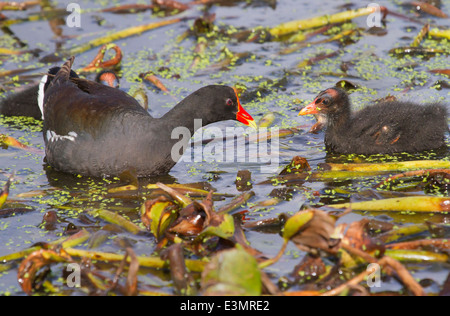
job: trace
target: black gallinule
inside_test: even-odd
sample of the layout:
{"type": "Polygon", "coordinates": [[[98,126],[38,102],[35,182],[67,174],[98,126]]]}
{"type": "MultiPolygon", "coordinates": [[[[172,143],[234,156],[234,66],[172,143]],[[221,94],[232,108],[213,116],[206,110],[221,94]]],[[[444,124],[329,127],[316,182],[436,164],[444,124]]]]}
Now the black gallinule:
{"type": "MultiPolygon", "coordinates": [[[[41,105],[43,101],[39,91],[44,89],[44,86],[48,86],[53,75],[55,75],[59,71],[60,67],[54,67],[49,70],[47,75],[42,78],[40,83],[30,84],[24,89],[16,93],[11,94],[0,103],[0,114],[7,116],[25,116],[32,117],[36,119],[42,119],[42,109],[41,105]]],[[[78,77],[76,73],[72,71],[71,76],[78,77]]]]}
{"type": "MultiPolygon", "coordinates": [[[[54,67],[49,70],[47,75],[42,78],[41,83],[30,84],[19,92],[10,95],[0,102],[0,114],[7,116],[23,116],[32,117],[36,119],[42,119],[42,112],[43,94],[40,90],[44,91],[50,83],[54,75],[59,71],[60,67],[54,67]]],[[[97,75],[96,80],[97,82],[117,88],[119,85],[119,80],[116,74],[111,71],[103,71],[97,75]]],[[[71,76],[77,78],[79,76],[73,71],[71,71],[71,76]]]]}
{"type": "Polygon", "coordinates": [[[9,95],[5,98],[0,101],[0,114],[7,116],[23,116],[32,117],[36,119],[41,119],[42,114],[38,106],[37,98],[38,94],[38,88],[39,84],[31,84],[23,88],[18,88],[21,90],[13,93],[9,95]]]}
{"type": "Polygon", "coordinates": [[[373,154],[388,154],[405,152],[412,153],[439,148],[445,145],[445,135],[449,130],[447,123],[447,111],[444,105],[436,103],[421,105],[408,102],[388,101],[375,104],[355,113],[351,113],[350,102],[346,91],[339,88],[329,88],[319,94],[311,104],[301,110],[299,115],[315,114],[322,116],[326,116],[327,128],[325,135],[325,143],[327,150],[338,153],[373,154]]]}
{"type": "MultiPolygon", "coordinates": [[[[203,126],[223,120],[237,120],[249,126],[256,127],[255,120],[242,108],[235,89],[225,86],[213,85],[201,88],[187,97],[161,118],[154,118],[133,98],[124,92],[95,82],[76,78],[70,78],[70,70],[74,61],[73,56],[60,70],[45,91],[44,102],[44,139],[46,147],[46,159],[50,166],[60,171],[95,176],[115,176],[127,171],[133,171],[140,177],[166,174],[177,163],[172,157],[173,146],[180,143],[179,134],[172,136],[175,128],[187,128],[193,136],[198,124],[193,121],[200,118],[203,126]]],[[[189,141],[187,136],[181,140],[187,144],[179,147],[186,148],[189,141]]]]}

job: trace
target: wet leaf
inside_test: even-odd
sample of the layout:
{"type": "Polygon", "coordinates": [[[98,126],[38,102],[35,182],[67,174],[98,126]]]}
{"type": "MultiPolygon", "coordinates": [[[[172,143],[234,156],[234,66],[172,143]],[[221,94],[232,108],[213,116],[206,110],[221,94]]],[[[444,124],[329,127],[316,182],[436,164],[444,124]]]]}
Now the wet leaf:
{"type": "Polygon", "coordinates": [[[416,212],[450,212],[450,198],[422,196],[412,196],[414,197],[395,198],[361,202],[330,205],[327,207],[338,208],[351,208],[352,210],[369,211],[377,211],[416,212]]]}
{"type": "Polygon", "coordinates": [[[182,210],[181,210],[178,217],[171,225],[168,229],[169,232],[174,233],[178,235],[190,237],[193,236],[198,236],[203,229],[204,225],[204,222],[206,215],[202,207],[199,203],[195,202],[182,210]]]}
{"type": "Polygon", "coordinates": [[[291,240],[299,249],[310,252],[315,253],[317,249],[325,251],[329,253],[334,253],[338,250],[339,240],[332,237],[335,229],[335,219],[330,216],[324,211],[311,209],[309,210],[301,211],[296,214],[287,220],[285,226],[283,233],[283,238],[286,240],[291,240]]]}
{"type": "Polygon", "coordinates": [[[206,222],[204,225],[205,227],[200,234],[200,236],[215,236],[220,237],[224,239],[227,239],[233,236],[235,229],[234,220],[232,216],[228,214],[220,214],[214,213],[211,217],[210,221],[206,222]]]}
{"type": "MultiPolygon", "coordinates": [[[[94,251],[88,251],[80,249],[66,248],[65,251],[72,257],[77,257],[86,258],[99,261],[111,263],[112,262],[120,262],[126,257],[122,254],[94,251]]],[[[163,260],[158,257],[150,256],[138,256],[137,258],[139,265],[143,267],[159,269],[167,267],[167,263],[163,260]]],[[[186,259],[185,261],[187,269],[193,272],[202,272],[207,262],[200,260],[196,260],[186,259]]],[[[127,258],[127,262],[131,262],[129,258],[127,258]]]]}
{"type": "Polygon", "coordinates": [[[256,195],[253,191],[249,191],[249,192],[242,193],[242,194],[234,198],[227,204],[221,207],[218,211],[218,213],[229,213],[237,209],[242,206],[246,203],[253,197],[256,195]]]}
{"type": "Polygon", "coordinates": [[[44,228],[45,229],[49,231],[57,229],[56,228],[56,224],[57,224],[59,220],[58,216],[56,212],[51,210],[51,211],[46,212],[43,217],[43,220],[41,224],[44,228]]]}
{"type": "Polygon", "coordinates": [[[239,191],[248,191],[252,189],[251,174],[252,173],[248,170],[242,170],[238,171],[236,179],[236,189],[239,191]]]}
{"type": "Polygon", "coordinates": [[[263,232],[265,231],[277,233],[281,231],[285,224],[286,219],[285,216],[278,216],[280,217],[269,218],[260,220],[252,221],[245,222],[243,225],[244,228],[263,232]]]}
{"type": "Polygon", "coordinates": [[[169,92],[168,88],[166,88],[166,87],[157,76],[152,73],[142,73],[138,76],[151,83],[159,89],[164,92],[169,92]]]}
{"type": "Polygon", "coordinates": [[[370,236],[368,232],[369,219],[363,219],[360,221],[354,222],[350,224],[344,237],[343,242],[351,246],[351,247],[359,249],[375,257],[379,257],[383,255],[384,251],[384,245],[381,241],[374,238],[370,236]]]}
{"type": "Polygon", "coordinates": [[[186,269],[183,252],[183,246],[180,244],[174,244],[169,247],[163,251],[161,255],[162,259],[169,261],[171,277],[175,287],[177,295],[195,295],[196,291],[194,279],[186,269]]]}
{"type": "Polygon", "coordinates": [[[339,171],[353,171],[357,172],[374,171],[394,171],[403,170],[426,169],[450,169],[450,161],[440,160],[419,160],[417,161],[389,162],[381,163],[359,163],[341,164],[327,163],[319,164],[319,167],[324,170],[339,171]]]}
{"type": "Polygon", "coordinates": [[[130,263],[128,271],[127,279],[125,288],[125,292],[127,296],[136,296],[138,293],[138,277],[139,267],[140,267],[138,258],[132,248],[127,248],[126,250],[127,254],[130,259],[130,263]]]}
{"type": "Polygon", "coordinates": [[[249,254],[241,248],[234,248],[234,249],[222,251],[215,255],[207,266],[202,274],[201,289],[203,295],[224,296],[222,295],[243,296],[257,296],[261,295],[262,289],[261,274],[258,268],[258,265],[254,257],[249,254]]]}
{"type": "Polygon", "coordinates": [[[398,47],[390,50],[389,53],[394,55],[401,56],[408,55],[412,56],[421,55],[428,55],[445,54],[446,52],[445,50],[436,48],[432,48],[416,47],[408,46],[410,47],[398,47]]]}
{"type": "MultiPolygon", "coordinates": [[[[29,213],[35,211],[35,209],[31,208],[6,208],[0,210],[0,218],[6,218],[23,214],[29,213]]],[[[1,207],[2,194],[4,194],[1,190],[0,193],[0,209],[1,207]]]]}
{"type": "Polygon", "coordinates": [[[153,234],[158,240],[163,236],[165,231],[173,221],[177,215],[176,210],[176,205],[164,197],[159,197],[161,198],[146,201],[141,208],[141,218],[143,223],[153,234]]]}
{"type": "Polygon", "coordinates": [[[326,266],[321,257],[313,256],[309,254],[303,258],[301,263],[296,266],[292,274],[295,278],[295,282],[301,282],[314,280],[319,278],[319,277],[327,272],[326,266]]]}
{"type": "Polygon", "coordinates": [[[206,11],[203,17],[198,18],[194,21],[193,28],[194,34],[197,36],[201,35],[199,34],[204,34],[212,32],[214,29],[214,23],[216,16],[216,14],[208,14],[206,11]]]}
{"type": "Polygon", "coordinates": [[[149,103],[147,94],[144,89],[145,88],[140,88],[136,90],[131,96],[136,99],[145,110],[148,110],[149,108],[149,103]]]}
{"type": "Polygon", "coordinates": [[[412,171],[406,172],[392,176],[386,179],[382,182],[378,184],[375,188],[379,188],[387,186],[390,186],[393,182],[403,178],[416,177],[420,176],[423,177],[433,177],[439,175],[443,175],[446,177],[450,177],[450,169],[428,169],[426,170],[422,170],[412,171]]]}
{"type": "MultiPolygon", "coordinates": [[[[279,52],[280,55],[284,55],[293,53],[299,50],[311,45],[315,45],[327,43],[335,41],[340,41],[356,33],[356,30],[343,30],[342,32],[329,38],[313,42],[304,42],[298,43],[287,48],[286,48],[279,52]]],[[[328,58],[333,57],[341,53],[341,51],[337,51],[329,54],[320,54],[317,56],[307,60],[301,62],[296,66],[301,70],[307,66],[309,66],[321,60],[328,58]]]]}
{"type": "Polygon", "coordinates": [[[172,10],[176,10],[182,12],[190,8],[190,6],[180,2],[173,0],[152,0],[153,5],[157,6],[161,9],[163,9],[168,10],[166,9],[172,10]]]}
{"type": "MultiPolygon", "coordinates": [[[[200,197],[204,198],[209,194],[211,190],[215,190],[209,183],[199,182],[201,183],[185,184],[168,184],[165,186],[175,190],[174,195],[177,191],[180,194],[189,196],[190,197],[200,197]]],[[[232,197],[235,196],[231,194],[213,193],[213,196],[222,197],[232,197]]],[[[149,184],[145,187],[152,190],[160,188],[157,184],[149,184]]],[[[185,202],[189,202],[187,199],[185,202]]]]}
{"type": "Polygon", "coordinates": [[[0,208],[4,205],[8,197],[9,193],[10,186],[12,181],[14,177],[12,174],[7,181],[3,188],[0,192],[0,208]]]}
{"type": "Polygon", "coordinates": [[[435,6],[429,3],[418,1],[414,1],[410,3],[410,4],[415,7],[417,11],[422,11],[429,14],[433,15],[437,17],[443,18],[447,18],[448,16],[441,10],[435,6]]]}
{"type": "Polygon", "coordinates": [[[87,248],[92,250],[99,247],[106,242],[111,234],[110,232],[104,230],[100,230],[92,234],[87,243],[87,248]]]}
{"type": "Polygon", "coordinates": [[[44,153],[42,150],[34,148],[28,146],[23,144],[14,138],[3,134],[0,134],[0,144],[2,145],[24,150],[30,152],[42,155],[44,153]]]}
{"type": "Polygon", "coordinates": [[[89,212],[92,216],[101,218],[102,219],[112,224],[118,225],[119,226],[123,228],[129,232],[135,234],[137,234],[143,230],[138,226],[117,213],[105,210],[95,210],[89,212]]]}
{"type": "Polygon", "coordinates": [[[18,269],[18,273],[17,278],[19,283],[26,294],[31,295],[33,290],[33,285],[37,272],[44,267],[53,263],[62,262],[73,262],[72,258],[63,250],[59,252],[52,250],[41,249],[34,252],[27,256],[21,263],[18,269]]]}
{"type": "Polygon", "coordinates": [[[391,249],[386,249],[385,255],[390,257],[401,262],[421,263],[428,262],[448,262],[449,258],[448,254],[441,253],[437,253],[430,251],[417,250],[391,249]]]}
{"type": "Polygon", "coordinates": [[[429,31],[429,35],[435,37],[440,37],[448,39],[450,39],[450,30],[442,30],[435,28],[434,28],[429,31]]]}
{"type": "Polygon", "coordinates": [[[172,188],[161,183],[157,183],[156,185],[160,188],[166,192],[175,200],[179,203],[180,203],[182,207],[185,207],[193,203],[191,199],[177,191],[177,189],[172,188]]]}
{"type": "Polygon", "coordinates": [[[431,73],[435,73],[442,74],[446,75],[450,77],[450,69],[433,69],[435,70],[430,70],[431,73]]]}
{"type": "Polygon", "coordinates": [[[175,19],[165,20],[134,27],[131,27],[121,31],[95,39],[85,44],[75,46],[66,52],[67,55],[78,55],[93,48],[107,44],[129,37],[137,35],[149,30],[180,22],[182,19],[177,18],[175,19]]]}
{"type": "Polygon", "coordinates": [[[275,114],[272,112],[266,114],[259,120],[258,125],[259,128],[264,127],[269,127],[272,125],[276,118],[275,114]]]}
{"type": "MultiPolygon", "coordinates": [[[[373,13],[374,8],[368,7],[364,8],[336,13],[337,14],[328,15],[302,20],[293,21],[281,24],[277,26],[270,29],[271,35],[277,37],[302,30],[310,29],[319,27],[324,26],[329,24],[338,23],[344,22],[358,17],[368,15],[373,13]]],[[[383,7],[381,7],[382,12],[386,14],[387,10],[383,7]]]]}
{"type": "Polygon", "coordinates": [[[315,213],[312,209],[307,211],[302,211],[297,213],[286,221],[283,231],[283,237],[285,240],[289,240],[300,231],[302,230],[304,226],[308,224],[313,218],[315,213]]]}
{"type": "Polygon", "coordinates": [[[82,73],[99,71],[105,69],[110,69],[119,66],[123,57],[122,51],[119,46],[113,43],[109,43],[111,44],[106,44],[102,46],[97,54],[94,58],[89,65],[77,71],[77,73],[82,73]],[[110,59],[105,61],[105,55],[108,50],[113,50],[115,53],[114,57],[110,59]]]}
{"type": "Polygon", "coordinates": [[[377,237],[379,238],[379,239],[386,243],[390,243],[409,236],[418,234],[428,230],[428,225],[424,224],[425,223],[420,223],[420,224],[401,226],[383,233],[377,237]]]}
{"type": "MultiPolygon", "coordinates": [[[[281,258],[285,251],[289,242],[292,241],[300,250],[308,252],[317,256],[319,250],[334,254],[339,250],[339,240],[332,238],[335,228],[335,219],[330,216],[321,210],[311,209],[300,211],[299,212],[285,220],[285,224],[282,232],[282,236],[284,240],[282,247],[276,256],[270,259],[264,261],[259,264],[259,268],[265,268],[275,263],[281,258]]],[[[283,213],[281,217],[287,217],[283,213]]]]}
{"type": "Polygon", "coordinates": [[[22,10],[26,10],[31,7],[41,4],[41,0],[32,0],[30,1],[26,1],[19,3],[20,2],[10,1],[11,2],[6,1],[2,3],[0,3],[0,11],[6,11],[10,10],[11,11],[22,10]]]}
{"type": "Polygon", "coordinates": [[[124,186],[117,187],[109,189],[108,188],[108,193],[116,193],[120,192],[135,191],[139,189],[139,187],[134,185],[126,185],[124,186]]]}
{"type": "Polygon", "coordinates": [[[295,156],[292,160],[290,164],[283,169],[280,173],[280,175],[282,175],[292,173],[300,173],[305,171],[309,171],[312,169],[311,168],[306,158],[301,157],[299,156],[295,156]]]}
{"type": "Polygon", "coordinates": [[[430,249],[444,251],[450,249],[450,243],[448,239],[422,239],[420,240],[409,241],[403,242],[393,243],[386,245],[386,248],[391,249],[397,249],[410,250],[419,249],[417,250],[424,249],[430,249]]]}
{"type": "Polygon", "coordinates": [[[132,14],[146,11],[147,10],[153,9],[154,5],[138,4],[131,4],[127,5],[122,5],[114,7],[104,9],[100,10],[103,12],[107,12],[117,14],[132,14]]]}
{"type": "Polygon", "coordinates": [[[428,33],[430,28],[429,24],[424,25],[424,26],[416,37],[411,45],[411,47],[419,47],[424,38],[426,37],[428,33]]]}

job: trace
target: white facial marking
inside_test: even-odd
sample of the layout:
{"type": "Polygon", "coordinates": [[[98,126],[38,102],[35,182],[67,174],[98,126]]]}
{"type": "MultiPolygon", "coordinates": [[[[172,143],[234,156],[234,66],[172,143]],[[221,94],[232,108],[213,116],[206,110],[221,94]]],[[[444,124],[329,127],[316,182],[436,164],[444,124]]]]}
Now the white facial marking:
{"type": "Polygon", "coordinates": [[[42,119],[44,119],[44,108],[43,110],[44,102],[44,90],[45,84],[46,84],[48,79],[48,75],[46,75],[42,77],[42,78],[39,85],[38,96],[38,105],[40,109],[42,115],[42,119]]]}

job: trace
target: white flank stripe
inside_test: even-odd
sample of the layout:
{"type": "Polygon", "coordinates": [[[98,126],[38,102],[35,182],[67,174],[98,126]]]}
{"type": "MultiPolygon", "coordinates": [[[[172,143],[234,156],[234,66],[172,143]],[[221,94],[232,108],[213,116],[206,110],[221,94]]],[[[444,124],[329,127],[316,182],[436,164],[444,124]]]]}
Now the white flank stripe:
{"type": "Polygon", "coordinates": [[[49,142],[55,142],[59,140],[69,140],[73,142],[74,142],[77,136],[78,136],[76,132],[69,132],[68,135],[64,136],[59,135],[57,134],[53,131],[47,130],[46,134],[48,143],[49,142]]]}

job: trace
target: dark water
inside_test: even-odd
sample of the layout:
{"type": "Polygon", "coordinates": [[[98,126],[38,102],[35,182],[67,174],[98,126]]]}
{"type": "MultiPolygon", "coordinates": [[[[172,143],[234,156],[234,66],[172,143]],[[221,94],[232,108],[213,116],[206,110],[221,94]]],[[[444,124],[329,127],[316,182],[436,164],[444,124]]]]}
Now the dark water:
{"type": "MultiPolygon", "coordinates": [[[[192,19],[115,42],[122,48],[124,55],[121,68],[121,89],[131,93],[142,87],[148,96],[151,115],[158,117],[167,112],[176,102],[202,86],[217,83],[244,86],[247,90],[242,97],[242,104],[257,122],[266,112],[273,112],[276,117],[274,124],[277,128],[304,127],[299,133],[281,140],[279,149],[280,167],[270,174],[261,172],[261,164],[248,161],[227,163],[213,162],[179,162],[167,177],[147,181],[187,183],[207,181],[220,193],[239,194],[234,183],[239,170],[251,170],[253,190],[256,194],[242,210],[248,210],[247,218],[254,220],[275,217],[280,213],[297,212],[304,204],[314,204],[328,201],[312,195],[318,191],[325,197],[324,189],[338,187],[355,193],[370,189],[380,178],[336,183],[306,182],[294,187],[289,198],[273,207],[251,208],[259,202],[269,199],[271,191],[284,186],[256,185],[279,172],[296,155],[307,158],[313,169],[326,160],[322,132],[316,135],[306,133],[315,121],[309,117],[298,117],[298,108],[310,102],[317,93],[343,79],[329,74],[339,72],[344,61],[350,64],[348,80],[362,87],[350,96],[356,109],[372,101],[392,94],[403,100],[413,100],[418,102],[449,101],[449,89],[435,89],[435,83],[439,80],[449,82],[446,76],[428,73],[430,69],[449,68],[449,59],[445,53],[430,58],[416,57],[397,58],[387,54],[391,48],[409,45],[423,25],[390,15],[387,20],[384,37],[363,33],[344,45],[334,42],[312,45],[289,55],[278,55],[279,51],[286,47],[286,42],[249,43],[235,41],[211,42],[197,69],[191,69],[196,41],[192,36],[177,44],[177,38],[192,26],[192,19]],[[300,62],[321,53],[329,54],[341,50],[338,56],[317,62],[311,69],[297,75],[287,75],[300,62]],[[223,59],[224,49],[237,53],[250,53],[248,57],[226,70],[210,67],[223,59]],[[151,84],[137,82],[138,75],[149,70],[160,75],[170,93],[162,93],[151,84]],[[161,67],[168,67],[168,76],[161,75],[161,67]],[[281,85],[273,85],[278,79],[281,85]]],[[[11,188],[10,200],[16,203],[5,207],[31,207],[34,211],[0,219],[0,257],[24,249],[37,242],[49,242],[61,238],[70,223],[79,227],[88,226],[74,209],[105,208],[118,211],[139,223],[138,212],[141,200],[129,198],[102,199],[101,193],[120,182],[116,179],[105,181],[53,173],[44,165],[43,156],[12,148],[1,149],[0,182],[4,183],[11,172],[16,174],[15,181],[11,188]],[[57,211],[60,219],[53,231],[40,226],[44,214],[51,210],[57,211]],[[40,191],[23,197],[19,195],[31,191],[40,191]]],[[[48,19],[12,24],[0,34],[0,47],[11,48],[26,44],[23,49],[41,49],[39,58],[29,55],[0,58],[0,71],[31,67],[36,69],[26,74],[44,73],[52,64],[37,62],[43,56],[74,47],[110,32],[163,19],[148,12],[120,15],[97,12],[101,8],[110,7],[116,4],[131,4],[135,1],[78,1],[83,11],[80,29],[59,25],[64,37],[56,36],[48,19]]],[[[239,1],[229,6],[214,5],[209,11],[216,14],[216,25],[220,28],[248,29],[274,26],[284,22],[340,12],[346,8],[366,7],[371,1],[306,1],[290,0],[268,1],[239,1]]],[[[0,133],[9,135],[31,146],[43,149],[40,121],[19,120],[2,117],[0,121],[0,133]]],[[[250,231],[246,235],[252,246],[270,256],[277,254],[282,242],[281,236],[250,231]]],[[[339,220],[349,224],[364,217],[405,224],[418,222],[434,217],[391,214],[365,214],[352,213],[339,220]]],[[[304,254],[291,244],[280,262],[266,270],[274,275],[274,281],[289,274],[304,254]]],[[[414,276],[419,279],[430,279],[441,285],[449,272],[447,264],[434,265],[419,265],[414,276]]],[[[120,232],[116,236],[131,242],[137,254],[148,255],[154,250],[155,242],[152,238],[132,236],[120,232]]],[[[22,294],[14,269],[0,274],[0,293],[22,294]]],[[[170,283],[169,276],[148,274],[143,281],[163,288],[170,283]]],[[[377,1],[392,10],[415,17],[408,6],[400,6],[397,1],[377,1]]],[[[75,68],[85,67],[99,50],[93,49],[77,56],[75,68]]],[[[424,14],[420,19],[444,29],[449,27],[450,21],[424,14]]],[[[19,19],[38,14],[40,10],[37,6],[24,12],[5,12],[10,19],[19,19]]],[[[423,45],[449,50],[450,46],[447,40],[426,39],[423,45]]],[[[103,251],[120,252],[118,245],[111,239],[96,250],[103,251]]],[[[195,18],[201,15],[201,6],[196,6],[178,16],[195,18]]],[[[381,290],[398,290],[402,287],[393,280],[384,284],[381,290]]],[[[364,31],[368,29],[366,16],[352,21],[364,31]]],[[[449,150],[430,154],[432,159],[449,159],[449,150]]],[[[214,124],[222,130],[239,125],[230,121],[214,124]]],[[[442,1],[443,12],[450,13],[450,1],[442,1]]],[[[57,8],[64,9],[70,1],[55,1],[57,8]]],[[[217,207],[229,202],[229,198],[215,203],[217,207]]],[[[445,223],[449,220],[438,216],[437,221],[445,223]]],[[[430,291],[437,291],[436,287],[430,287],[430,291]]],[[[311,41],[325,38],[320,36],[311,41]]],[[[424,157],[407,157],[413,159],[424,157]]]]}

